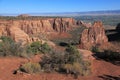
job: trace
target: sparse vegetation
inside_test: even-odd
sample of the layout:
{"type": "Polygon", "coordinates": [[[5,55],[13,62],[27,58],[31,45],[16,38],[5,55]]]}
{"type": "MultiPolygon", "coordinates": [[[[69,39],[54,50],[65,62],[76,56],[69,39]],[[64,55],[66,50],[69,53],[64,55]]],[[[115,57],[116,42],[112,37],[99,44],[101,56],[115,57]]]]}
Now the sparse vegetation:
{"type": "Polygon", "coordinates": [[[93,46],[91,49],[91,51],[95,53],[100,51],[98,47],[97,46],[93,46]]]}
{"type": "Polygon", "coordinates": [[[16,56],[21,56],[21,55],[23,52],[24,51],[22,45],[21,47],[21,43],[17,43],[13,41],[10,37],[2,36],[1,39],[2,41],[0,43],[0,55],[3,56],[11,56],[9,55],[16,56]]]}
{"type": "Polygon", "coordinates": [[[40,62],[42,69],[46,72],[53,72],[57,71],[55,72],[60,72],[68,74],[72,74],[76,76],[81,75],[85,75],[90,73],[90,65],[87,64],[86,61],[85,62],[82,58],[82,56],[77,49],[78,48],[76,48],[73,46],[69,45],[66,49],[66,52],[61,52],[57,51],[59,52],[53,51],[52,53],[48,54],[43,57],[41,62],[40,62]]]}
{"type": "Polygon", "coordinates": [[[39,42],[34,42],[29,45],[25,46],[22,46],[21,42],[13,42],[15,41],[10,38],[11,37],[4,36],[3,35],[0,39],[1,39],[0,46],[0,55],[3,56],[15,56],[26,57],[30,57],[32,55],[39,53],[45,53],[43,54],[48,53],[52,50],[51,49],[50,46],[46,43],[42,44],[39,42]]]}
{"type": "Polygon", "coordinates": [[[34,42],[27,46],[27,53],[35,53],[33,54],[40,53],[41,52],[41,48],[40,50],[42,44],[41,43],[37,41],[38,42],[34,42]]]}
{"type": "Polygon", "coordinates": [[[42,44],[41,42],[37,41],[38,42],[34,42],[27,46],[27,53],[31,53],[35,54],[40,53],[46,53],[50,52],[51,48],[50,47],[47,43],[42,44]]]}
{"type": "Polygon", "coordinates": [[[20,67],[20,69],[22,72],[31,73],[40,73],[41,71],[41,67],[39,63],[35,63],[29,62],[27,63],[26,63],[20,67]]]}
{"type": "Polygon", "coordinates": [[[51,50],[50,46],[46,43],[45,43],[41,45],[41,52],[44,53],[49,53],[51,50]]]}
{"type": "Polygon", "coordinates": [[[14,43],[14,40],[7,36],[1,36],[1,38],[0,38],[3,42],[10,43],[14,43]]]}
{"type": "Polygon", "coordinates": [[[42,59],[41,63],[40,61],[41,66],[45,73],[46,72],[50,72],[59,71],[61,66],[63,66],[61,65],[65,63],[64,58],[65,60],[64,56],[65,58],[64,53],[63,53],[59,51],[54,51],[56,50],[52,51],[52,52],[48,54],[43,56],[42,59]]]}

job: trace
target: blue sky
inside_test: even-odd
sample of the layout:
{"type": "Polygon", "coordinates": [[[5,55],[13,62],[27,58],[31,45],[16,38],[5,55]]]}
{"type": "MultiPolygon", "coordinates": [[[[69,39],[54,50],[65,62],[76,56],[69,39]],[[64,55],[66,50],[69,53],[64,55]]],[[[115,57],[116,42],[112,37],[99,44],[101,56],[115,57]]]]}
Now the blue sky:
{"type": "Polygon", "coordinates": [[[42,13],[57,12],[77,12],[92,11],[107,10],[116,10],[120,9],[120,0],[0,0],[0,13],[42,13]]]}

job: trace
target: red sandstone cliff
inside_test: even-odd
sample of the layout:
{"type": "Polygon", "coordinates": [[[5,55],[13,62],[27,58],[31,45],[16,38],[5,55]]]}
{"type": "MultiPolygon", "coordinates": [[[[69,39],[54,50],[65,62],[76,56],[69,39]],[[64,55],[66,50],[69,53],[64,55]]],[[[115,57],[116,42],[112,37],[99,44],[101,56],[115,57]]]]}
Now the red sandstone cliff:
{"type": "Polygon", "coordinates": [[[42,19],[32,20],[8,20],[8,21],[6,20],[2,21],[4,20],[0,20],[0,36],[9,36],[13,38],[16,42],[21,41],[25,43],[38,40],[40,39],[38,38],[31,37],[31,35],[34,36],[39,35],[39,33],[55,33],[53,32],[58,33],[60,33],[65,32],[69,30],[73,27],[76,26],[76,20],[75,20],[72,18],[42,18],[44,19],[40,18],[42,19]]]}

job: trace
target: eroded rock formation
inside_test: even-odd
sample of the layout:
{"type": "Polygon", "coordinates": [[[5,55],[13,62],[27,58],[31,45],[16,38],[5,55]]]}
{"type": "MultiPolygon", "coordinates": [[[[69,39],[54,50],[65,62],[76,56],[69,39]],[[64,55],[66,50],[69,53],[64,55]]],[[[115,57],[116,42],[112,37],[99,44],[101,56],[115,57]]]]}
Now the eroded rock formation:
{"type": "Polygon", "coordinates": [[[103,27],[103,25],[101,21],[98,21],[94,22],[94,23],[91,27],[84,29],[82,33],[81,32],[80,43],[80,48],[90,49],[92,46],[99,46],[104,44],[108,42],[108,39],[106,35],[105,36],[105,31],[103,27]]]}
{"type": "Polygon", "coordinates": [[[11,26],[13,27],[9,27],[7,33],[8,31],[8,36],[12,37],[16,42],[22,42],[22,44],[26,44],[24,43],[29,42],[31,41],[29,35],[28,35],[23,31],[17,27],[11,26]]]}
{"type": "Polygon", "coordinates": [[[16,42],[20,41],[26,43],[33,41],[37,41],[38,40],[39,42],[39,38],[37,37],[32,37],[38,35],[40,34],[38,33],[60,33],[65,32],[72,28],[72,27],[76,26],[76,20],[75,20],[72,18],[43,18],[39,19],[30,19],[26,20],[28,19],[12,20],[0,20],[0,36],[9,36],[13,38],[16,42]]]}
{"type": "Polygon", "coordinates": [[[88,23],[81,21],[77,21],[77,25],[82,25],[80,26],[87,27],[88,28],[92,26],[92,24],[90,22],[88,23]]]}

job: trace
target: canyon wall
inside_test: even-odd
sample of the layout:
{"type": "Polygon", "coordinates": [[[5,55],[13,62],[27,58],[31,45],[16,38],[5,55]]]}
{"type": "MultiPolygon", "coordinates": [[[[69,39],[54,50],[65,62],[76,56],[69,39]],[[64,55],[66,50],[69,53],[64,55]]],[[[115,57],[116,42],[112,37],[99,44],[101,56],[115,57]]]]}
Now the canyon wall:
{"type": "Polygon", "coordinates": [[[16,42],[21,41],[25,43],[33,41],[39,40],[39,38],[35,38],[32,36],[31,38],[31,35],[36,35],[40,33],[61,33],[66,32],[72,28],[73,27],[77,25],[76,22],[77,21],[72,18],[42,18],[44,19],[40,18],[42,19],[32,20],[0,20],[0,36],[9,36],[15,40],[16,42]]]}

